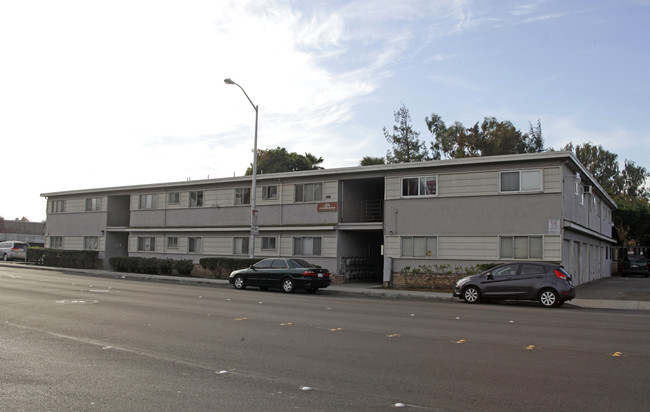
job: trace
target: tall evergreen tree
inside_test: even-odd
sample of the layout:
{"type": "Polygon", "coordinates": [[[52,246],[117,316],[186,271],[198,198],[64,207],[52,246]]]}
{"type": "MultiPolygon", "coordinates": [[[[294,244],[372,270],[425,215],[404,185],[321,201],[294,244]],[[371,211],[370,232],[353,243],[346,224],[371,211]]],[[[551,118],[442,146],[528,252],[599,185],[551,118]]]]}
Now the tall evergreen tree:
{"type": "Polygon", "coordinates": [[[398,111],[394,112],[395,124],[390,133],[385,126],[383,130],[386,139],[392,146],[392,151],[389,150],[386,157],[387,163],[399,163],[416,162],[429,160],[428,153],[424,141],[419,140],[419,133],[413,129],[409,112],[403,103],[401,107],[398,111]]]}

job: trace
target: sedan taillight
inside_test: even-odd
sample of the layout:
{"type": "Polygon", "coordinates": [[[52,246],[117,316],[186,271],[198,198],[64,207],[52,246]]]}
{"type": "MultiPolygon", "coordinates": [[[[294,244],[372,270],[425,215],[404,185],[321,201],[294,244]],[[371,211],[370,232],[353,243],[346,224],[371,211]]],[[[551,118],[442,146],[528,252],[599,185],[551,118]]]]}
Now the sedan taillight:
{"type": "Polygon", "coordinates": [[[567,280],[567,276],[562,272],[559,270],[555,269],[554,272],[555,276],[560,279],[567,280]]]}
{"type": "MultiPolygon", "coordinates": [[[[307,277],[311,277],[318,276],[319,274],[313,271],[309,271],[311,270],[307,271],[304,271],[302,275],[307,277]]],[[[329,276],[329,272],[325,272],[319,275],[323,276],[321,277],[325,277],[329,276]]]]}

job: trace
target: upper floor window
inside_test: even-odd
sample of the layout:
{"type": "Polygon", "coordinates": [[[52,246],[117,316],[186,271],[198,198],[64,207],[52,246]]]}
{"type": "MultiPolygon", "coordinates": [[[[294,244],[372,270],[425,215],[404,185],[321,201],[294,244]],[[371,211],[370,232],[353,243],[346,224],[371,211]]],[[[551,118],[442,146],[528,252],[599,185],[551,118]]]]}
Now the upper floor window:
{"type": "Polygon", "coordinates": [[[542,191],[542,174],[540,169],[534,170],[510,171],[500,173],[500,188],[501,192],[517,192],[538,191],[542,191]]]}
{"type": "Polygon", "coordinates": [[[426,176],[424,177],[420,177],[402,178],[402,196],[406,197],[411,196],[433,196],[437,195],[437,176],[426,176]]]}
{"type": "Polygon", "coordinates": [[[156,207],[156,199],[158,197],[154,194],[143,194],[139,195],[139,209],[152,209],[156,207]]]}
{"type": "Polygon", "coordinates": [[[85,210],[88,211],[95,211],[100,210],[101,203],[99,197],[94,197],[92,198],[86,198],[85,201],[85,210]]]}
{"type": "Polygon", "coordinates": [[[203,205],[203,191],[190,191],[189,194],[189,206],[192,207],[202,207],[203,205]]]}
{"type": "Polygon", "coordinates": [[[84,237],[84,249],[87,250],[98,250],[99,248],[99,238],[96,236],[88,236],[84,237]]]}
{"type": "Polygon", "coordinates": [[[303,202],[322,201],[323,193],[323,183],[308,183],[306,184],[295,184],[295,202],[303,202]]]}
{"type": "Polygon", "coordinates": [[[277,199],[278,197],[278,186],[276,185],[271,185],[267,186],[262,186],[262,198],[265,200],[277,199]]]}
{"type": "Polygon", "coordinates": [[[179,192],[169,192],[168,195],[168,204],[173,205],[179,204],[180,202],[180,196],[179,192]]]}
{"type": "Polygon", "coordinates": [[[249,205],[251,201],[250,200],[250,194],[251,188],[236,188],[235,191],[235,205],[249,205]]]}
{"type": "Polygon", "coordinates": [[[51,213],[61,213],[65,211],[65,201],[63,200],[53,200],[51,203],[51,213]]]}

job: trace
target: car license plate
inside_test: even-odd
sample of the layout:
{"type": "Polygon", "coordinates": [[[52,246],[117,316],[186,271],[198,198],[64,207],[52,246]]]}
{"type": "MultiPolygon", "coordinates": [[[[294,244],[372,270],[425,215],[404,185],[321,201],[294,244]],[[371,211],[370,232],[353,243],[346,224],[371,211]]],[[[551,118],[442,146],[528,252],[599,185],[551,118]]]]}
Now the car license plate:
{"type": "Polygon", "coordinates": [[[320,272],[318,275],[319,278],[322,278],[323,276],[322,272],[321,274],[320,272]]]}

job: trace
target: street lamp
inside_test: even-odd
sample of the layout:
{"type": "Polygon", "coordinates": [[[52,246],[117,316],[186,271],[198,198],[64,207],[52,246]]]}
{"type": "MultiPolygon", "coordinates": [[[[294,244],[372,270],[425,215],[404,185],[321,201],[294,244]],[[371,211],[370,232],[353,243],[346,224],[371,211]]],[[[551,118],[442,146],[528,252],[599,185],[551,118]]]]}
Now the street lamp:
{"type": "Polygon", "coordinates": [[[255,235],[259,232],[259,228],[257,224],[256,195],[257,160],[258,155],[257,150],[258,113],[258,106],[255,105],[242,87],[227,77],[224,82],[229,85],[235,85],[240,88],[255,110],[255,125],[254,146],[253,151],[254,155],[253,160],[252,181],[251,190],[251,222],[249,246],[249,256],[252,260],[254,257],[254,245],[255,235]]]}

